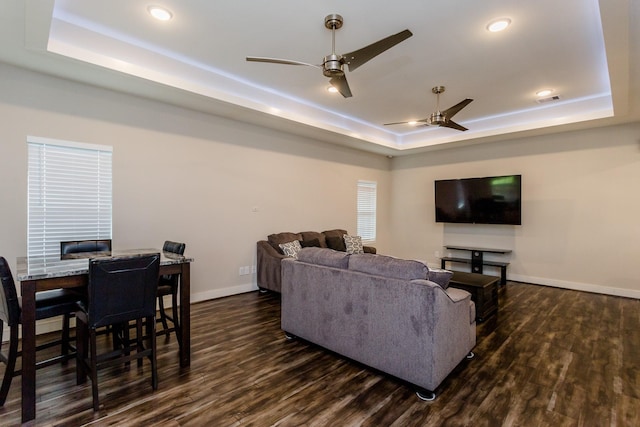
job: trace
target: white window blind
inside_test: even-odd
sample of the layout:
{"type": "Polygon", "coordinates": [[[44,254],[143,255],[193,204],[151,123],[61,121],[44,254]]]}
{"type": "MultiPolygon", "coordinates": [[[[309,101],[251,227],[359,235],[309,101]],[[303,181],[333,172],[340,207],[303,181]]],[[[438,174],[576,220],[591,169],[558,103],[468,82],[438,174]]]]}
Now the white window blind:
{"type": "Polygon", "coordinates": [[[60,241],[99,239],[111,239],[112,227],[112,147],[69,142],[33,137],[28,137],[28,223],[27,250],[29,256],[58,257],[60,250],[60,241]]]}
{"type": "Polygon", "coordinates": [[[370,181],[358,181],[357,186],[357,234],[362,237],[363,242],[374,242],[376,238],[376,203],[377,183],[370,181]]]}

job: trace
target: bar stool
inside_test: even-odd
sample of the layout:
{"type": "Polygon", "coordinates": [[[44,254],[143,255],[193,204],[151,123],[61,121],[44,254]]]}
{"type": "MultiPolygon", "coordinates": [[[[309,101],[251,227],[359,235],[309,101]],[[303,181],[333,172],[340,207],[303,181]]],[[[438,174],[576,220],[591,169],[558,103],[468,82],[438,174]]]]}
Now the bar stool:
{"type": "MultiPolygon", "coordinates": [[[[18,333],[21,320],[21,302],[17,294],[14,280],[8,264],[4,257],[0,257],[0,276],[2,284],[2,290],[0,294],[0,350],[2,345],[3,323],[7,323],[10,333],[8,354],[6,356],[0,351],[0,360],[7,365],[0,390],[0,406],[4,405],[13,377],[21,374],[21,370],[15,370],[16,360],[23,353],[18,348],[18,333]]],[[[36,363],[36,369],[38,369],[73,358],[76,354],[75,349],[70,343],[69,324],[70,317],[78,308],[78,301],[82,298],[81,294],[70,289],[60,289],[36,293],[36,320],[46,319],[63,315],[62,334],[61,339],[46,343],[36,347],[36,351],[60,345],[61,349],[60,355],[36,363]]]]}
{"type": "MultiPolygon", "coordinates": [[[[180,277],[176,274],[171,275],[164,275],[160,276],[158,286],[158,292],[157,294],[160,312],[160,317],[157,321],[162,323],[163,329],[156,332],[160,335],[166,335],[168,340],[171,332],[175,332],[180,347],[181,343],[181,336],[180,332],[178,298],[180,277]],[[164,304],[164,296],[171,295],[172,301],[172,313],[168,314],[164,304]],[[171,322],[173,326],[170,328],[168,325],[167,320],[171,322]]],[[[186,247],[186,243],[181,243],[170,241],[165,241],[163,248],[163,252],[176,253],[174,254],[183,255],[186,247]]]]}
{"type": "MultiPolygon", "coordinates": [[[[86,303],[79,304],[79,310],[76,314],[77,324],[77,355],[76,364],[78,384],[85,383],[87,374],[91,377],[94,412],[99,410],[98,379],[97,371],[101,368],[129,362],[136,358],[141,366],[143,357],[151,361],[152,386],[155,391],[158,386],[155,325],[156,300],[160,260],[160,254],[147,254],[119,257],[90,259],[89,264],[89,273],[88,294],[86,303]],[[96,328],[111,325],[119,328],[135,320],[137,331],[135,343],[128,339],[118,340],[119,344],[113,351],[97,354],[96,328]],[[142,323],[143,319],[147,330],[145,335],[142,334],[142,323]],[[149,342],[146,347],[142,344],[145,339],[149,342]]],[[[128,332],[126,325],[123,329],[128,332]]]]}

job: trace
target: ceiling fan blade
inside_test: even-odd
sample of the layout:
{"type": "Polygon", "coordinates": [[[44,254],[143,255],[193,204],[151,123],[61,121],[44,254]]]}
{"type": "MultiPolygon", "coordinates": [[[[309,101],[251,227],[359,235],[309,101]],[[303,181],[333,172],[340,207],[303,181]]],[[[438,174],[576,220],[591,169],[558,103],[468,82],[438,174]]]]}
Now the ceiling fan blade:
{"type": "Polygon", "coordinates": [[[352,96],[346,77],[344,75],[340,77],[334,77],[330,79],[330,84],[334,87],[341,93],[343,97],[347,98],[352,96]]]}
{"type": "Polygon", "coordinates": [[[464,131],[468,130],[468,129],[451,120],[446,120],[445,122],[439,125],[439,126],[444,127],[446,127],[458,130],[460,131],[464,131]]]}
{"type": "Polygon", "coordinates": [[[462,109],[467,106],[467,105],[473,101],[473,99],[466,99],[452,107],[448,108],[448,109],[441,112],[442,115],[449,119],[451,118],[462,109]]]}
{"type": "Polygon", "coordinates": [[[410,124],[415,123],[419,123],[424,125],[428,125],[427,124],[428,119],[422,119],[418,120],[411,121],[395,122],[382,124],[386,126],[389,125],[410,124]]]}
{"type": "Polygon", "coordinates": [[[342,55],[345,63],[348,65],[349,71],[353,71],[376,56],[405,40],[413,35],[410,30],[406,29],[406,30],[378,41],[358,50],[348,53],[342,55]]]}
{"type": "Polygon", "coordinates": [[[290,65],[310,66],[312,67],[321,68],[321,66],[307,63],[303,62],[283,59],[263,57],[246,57],[246,60],[252,62],[260,62],[290,65]]]}

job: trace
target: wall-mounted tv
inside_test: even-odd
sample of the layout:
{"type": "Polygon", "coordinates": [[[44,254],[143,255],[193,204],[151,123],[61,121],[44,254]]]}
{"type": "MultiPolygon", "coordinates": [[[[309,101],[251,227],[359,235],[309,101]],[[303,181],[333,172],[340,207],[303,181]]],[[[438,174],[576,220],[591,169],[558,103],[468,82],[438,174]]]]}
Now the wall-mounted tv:
{"type": "Polygon", "coordinates": [[[435,181],[435,212],[436,222],[455,223],[502,224],[521,225],[521,175],[507,175],[490,177],[459,179],[439,180],[435,181]]]}

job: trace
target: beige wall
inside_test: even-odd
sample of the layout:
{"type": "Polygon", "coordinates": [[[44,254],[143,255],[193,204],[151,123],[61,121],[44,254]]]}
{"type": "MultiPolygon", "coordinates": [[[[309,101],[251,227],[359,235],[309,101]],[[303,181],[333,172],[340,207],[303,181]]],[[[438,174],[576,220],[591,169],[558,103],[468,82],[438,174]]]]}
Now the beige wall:
{"type": "Polygon", "coordinates": [[[26,252],[26,136],[30,135],[114,146],[114,248],[159,247],[166,238],[187,242],[187,253],[196,258],[192,271],[193,300],[201,300],[255,289],[255,276],[238,276],[239,267],[255,263],[255,241],[273,232],[329,229],[341,226],[355,233],[356,180],[362,179],[378,181],[378,248],[381,253],[424,260],[435,267],[446,243],[511,248],[509,279],[640,298],[640,273],[635,265],[640,253],[640,199],[637,188],[640,181],[640,123],[470,146],[389,159],[383,157],[76,83],[0,64],[0,195],[0,253],[12,263],[26,252]],[[513,173],[523,175],[523,226],[447,225],[434,223],[433,180],[513,173]]]}
{"type": "Polygon", "coordinates": [[[640,257],[640,123],[600,128],[452,149],[403,158],[394,158],[392,165],[392,228],[394,237],[391,250],[395,255],[426,260],[431,265],[440,265],[436,254],[446,252],[442,245],[450,244],[513,249],[507,276],[513,280],[640,298],[640,271],[636,266],[640,257]],[[522,226],[474,225],[435,224],[434,209],[434,180],[498,175],[522,174],[522,226]]]}
{"type": "Polygon", "coordinates": [[[284,231],[322,230],[340,227],[356,233],[356,184],[358,179],[377,181],[379,186],[379,238],[375,245],[383,250],[388,244],[389,159],[258,127],[47,76],[0,64],[0,195],[0,253],[15,267],[15,258],[26,253],[27,183],[27,135],[113,146],[113,248],[160,247],[165,239],[187,242],[187,254],[196,258],[192,268],[192,299],[196,301],[255,289],[255,275],[239,276],[239,267],[255,264],[255,242],[270,233],[284,231]]]}

